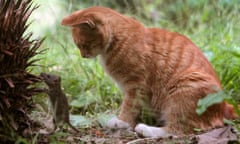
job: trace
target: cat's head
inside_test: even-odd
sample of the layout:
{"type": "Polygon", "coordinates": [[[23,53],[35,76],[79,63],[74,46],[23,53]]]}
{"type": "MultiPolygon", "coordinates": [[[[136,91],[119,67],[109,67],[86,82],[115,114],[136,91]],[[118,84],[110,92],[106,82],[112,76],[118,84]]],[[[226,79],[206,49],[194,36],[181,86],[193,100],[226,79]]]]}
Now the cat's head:
{"type": "Polygon", "coordinates": [[[79,10],[64,18],[61,23],[62,25],[71,27],[72,29],[72,35],[74,42],[80,50],[81,54],[82,57],[87,58],[92,58],[97,56],[98,55],[103,53],[110,46],[111,40],[111,34],[110,29],[106,23],[104,16],[109,9],[100,7],[96,7],[94,8],[90,8],[83,10],[79,10]]]}

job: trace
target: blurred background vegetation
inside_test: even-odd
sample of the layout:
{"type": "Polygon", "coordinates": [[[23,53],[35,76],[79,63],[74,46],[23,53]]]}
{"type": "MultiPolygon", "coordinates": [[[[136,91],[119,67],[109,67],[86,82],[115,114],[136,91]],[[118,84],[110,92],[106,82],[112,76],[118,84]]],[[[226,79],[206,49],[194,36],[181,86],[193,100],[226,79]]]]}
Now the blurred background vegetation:
{"type": "MultiPolygon", "coordinates": [[[[222,83],[223,87],[227,94],[231,95],[232,102],[237,102],[240,98],[240,4],[238,0],[147,0],[68,0],[64,1],[54,0],[49,1],[43,0],[35,0],[34,2],[40,6],[31,17],[32,24],[29,30],[33,32],[35,37],[46,37],[41,49],[47,49],[45,54],[37,56],[40,60],[37,66],[33,67],[32,71],[37,74],[41,72],[48,72],[58,74],[62,77],[62,85],[69,99],[70,104],[72,108],[71,112],[77,114],[92,116],[113,110],[117,110],[122,97],[120,91],[104,72],[98,62],[98,59],[85,59],[81,58],[79,51],[74,44],[71,36],[71,32],[69,28],[60,25],[62,18],[76,10],[85,8],[91,6],[100,5],[112,8],[128,16],[135,18],[149,27],[158,27],[183,34],[190,38],[204,53],[213,65],[217,72],[222,83]]],[[[45,96],[36,96],[35,101],[45,106],[45,96]]]]}

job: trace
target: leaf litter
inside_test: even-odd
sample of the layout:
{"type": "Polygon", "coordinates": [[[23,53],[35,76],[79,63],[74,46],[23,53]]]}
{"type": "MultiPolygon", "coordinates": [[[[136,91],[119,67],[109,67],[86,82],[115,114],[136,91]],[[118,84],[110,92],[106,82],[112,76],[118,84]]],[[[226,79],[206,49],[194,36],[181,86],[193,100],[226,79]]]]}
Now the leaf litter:
{"type": "Polygon", "coordinates": [[[239,140],[240,136],[236,129],[232,126],[227,126],[215,129],[205,132],[194,135],[189,135],[176,137],[160,138],[144,138],[139,135],[135,132],[127,130],[111,130],[101,125],[102,121],[98,122],[98,118],[94,121],[88,122],[84,122],[84,120],[88,121],[90,120],[82,116],[78,117],[82,120],[77,120],[88,125],[80,125],[76,123],[77,117],[72,116],[75,122],[74,124],[77,128],[81,132],[77,133],[70,128],[64,131],[58,131],[52,134],[49,134],[52,124],[48,114],[44,115],[45,114],[39,114],[34,117],[39,116],[37,121],[41,122],[41,129],[35,129],[37,139],[37,143],[42,144],[52,143],[57,142],[57,143],[78,144],[153,144],[157,143],[166,144],[240,144],[239,140]]]}

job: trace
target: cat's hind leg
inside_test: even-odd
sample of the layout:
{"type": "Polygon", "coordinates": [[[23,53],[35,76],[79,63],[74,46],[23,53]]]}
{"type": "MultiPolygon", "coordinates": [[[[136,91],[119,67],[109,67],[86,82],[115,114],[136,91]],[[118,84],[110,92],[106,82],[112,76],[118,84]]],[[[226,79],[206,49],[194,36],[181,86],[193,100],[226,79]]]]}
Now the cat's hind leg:
{"type": "Polygon", "coordinates": [[[196,111],[198,100],[205,97],[209,94],[216,93],[220,88],[216,80],[209,75],[198,72],[195,72],[184,75],[180,78],[166,86],[168,93],[165,97],[165,103],[161,107],[162,112],[164,116],[165,122],[166,120],[165,130],[170,133],[177,135],[181,135],[190,134],[194,133],[194,129],[208,130],[216,127],[223,126],[223,110],[222,103],[212,105],[212,106],[208,107],[206,111],[201,115],[197,115],[196,111]]]}
{"type": "Polygon", "coordinates": [[[208,108],[201,116],[196,113],[197,104],[199,99],[203,98],[209,94],[216,93],[216,89],[220,89],[217,82],[210,76],[201,73],[195,72],[197,73],[190,73],[184,75],[180,78],[170,82],[166,85],[166,89],[167,93],[162,97],[158,97],[158,103],[162,103],[159,106],[161,110],[161,116],[166,123],[163,127],[154,127],[148,126],[144,124],[139,124],[135,127],[135,131],[140,134],[146,137],[166,137],[172,134],[175,135],[181,135],[190,134],[194,133],[195,128],[203,130],[208,130],[216,127],[223,126],[223,110],[222,103],[213,105],[208,108]],[[164,101],[164,103],[161,102],[164,101]]]}

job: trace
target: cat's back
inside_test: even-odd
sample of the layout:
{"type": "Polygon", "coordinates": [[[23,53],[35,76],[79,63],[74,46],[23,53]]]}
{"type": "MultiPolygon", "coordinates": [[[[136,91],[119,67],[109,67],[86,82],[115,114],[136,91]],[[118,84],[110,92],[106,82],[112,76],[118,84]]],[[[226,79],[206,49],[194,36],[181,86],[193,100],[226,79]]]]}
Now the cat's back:
{"type": "Polygon", "coordinates": [[[207,59],[198,47],[189,39],[185,36],[177,33],[168,31],[163,29],[155,28],[148,28],[148,34],[149,36],[147,42],[151,47],[151,56],[154,60],[157,67],[159,67],[164,76],[168,78],[174,76],[180,77],[179,76],[185,74],[183,73],[199,72],[207,74],[213,77],[216,81],[218,83],[218,79],[214,70],[211,65],[207,59]]]}

